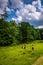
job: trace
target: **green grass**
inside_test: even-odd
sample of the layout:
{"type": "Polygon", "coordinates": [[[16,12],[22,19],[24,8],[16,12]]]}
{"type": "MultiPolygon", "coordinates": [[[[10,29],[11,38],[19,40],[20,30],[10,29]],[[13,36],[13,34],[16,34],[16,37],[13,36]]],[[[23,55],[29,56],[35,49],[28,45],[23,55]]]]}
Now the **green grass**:
{"type": "MultiPolygon", "coordinates": [[[[26,44],[26,49],[21,49],[21,47],[23,44],[15,46],[2,47],[0,47],[0,65],[31,65],[41,56],[43,56],[43,41],[36,41],[32,42],[28,44],[26,44]],[[34,48],[35,48],[33,52],[32,52],[31,48],[32,44],[34,44],[34,48]],[[25,55],[24,53],[25,51],[25,55]]],[[[43,63],[42,62],[42,64],[43,64],[43,63]]]]}

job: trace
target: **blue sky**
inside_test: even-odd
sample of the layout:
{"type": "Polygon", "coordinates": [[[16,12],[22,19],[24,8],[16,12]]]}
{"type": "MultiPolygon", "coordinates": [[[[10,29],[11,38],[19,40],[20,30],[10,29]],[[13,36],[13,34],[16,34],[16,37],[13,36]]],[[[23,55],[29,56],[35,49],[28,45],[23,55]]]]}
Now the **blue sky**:
{"type": "MultiPolygon", "coordinates": [[[[35,26],[36,27],[42,28],[41,27],[43,28],[43,0],[0,0],[0,14],[2,14],[6,12],[7,12],[8,16],[7,20],[10,21],[10,20],[14,20],[18,23],[19,22],[26,21],[24,22],[29,22],[30,24],[35,26]]],[[[0,16],[0,18],[1,18],[1,17],[0,16]]]]}

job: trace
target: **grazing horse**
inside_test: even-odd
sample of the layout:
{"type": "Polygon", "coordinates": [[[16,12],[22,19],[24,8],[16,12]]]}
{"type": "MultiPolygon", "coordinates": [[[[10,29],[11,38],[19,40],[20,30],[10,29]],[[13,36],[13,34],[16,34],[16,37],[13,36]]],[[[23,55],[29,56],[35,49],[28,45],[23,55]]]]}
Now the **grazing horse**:
{"type": "Polygon", "coordinates": [[[24,45],[20,47],[23,49],[26,49],[26,45],[24,45]]]}
{"type": "Polygon", "coordinates": [[[34,51],[34,46],[32,44],[32,51],[34,51]]]}

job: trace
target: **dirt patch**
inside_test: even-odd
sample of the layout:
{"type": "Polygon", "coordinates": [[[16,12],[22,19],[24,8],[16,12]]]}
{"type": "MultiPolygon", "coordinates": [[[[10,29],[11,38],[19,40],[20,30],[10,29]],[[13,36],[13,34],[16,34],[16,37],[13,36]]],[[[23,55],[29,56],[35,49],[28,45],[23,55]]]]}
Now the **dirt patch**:
{"type": "Polygon", "coordinates": [[[33,64],[31,65],[42,65],[43,63],[43,56],[41,57],[33,64]]]}

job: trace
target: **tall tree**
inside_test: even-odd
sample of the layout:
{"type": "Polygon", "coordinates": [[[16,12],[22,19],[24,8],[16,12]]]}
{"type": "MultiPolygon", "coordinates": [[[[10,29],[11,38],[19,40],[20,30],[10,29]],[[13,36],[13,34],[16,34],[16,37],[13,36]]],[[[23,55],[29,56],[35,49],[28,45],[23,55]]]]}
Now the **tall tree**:
{"type": "Polygon", "coordinates": [[[8,17],[7,13],[3,13],[5,14],[1,14],[2,19],[6,19],[8,17]]]}

